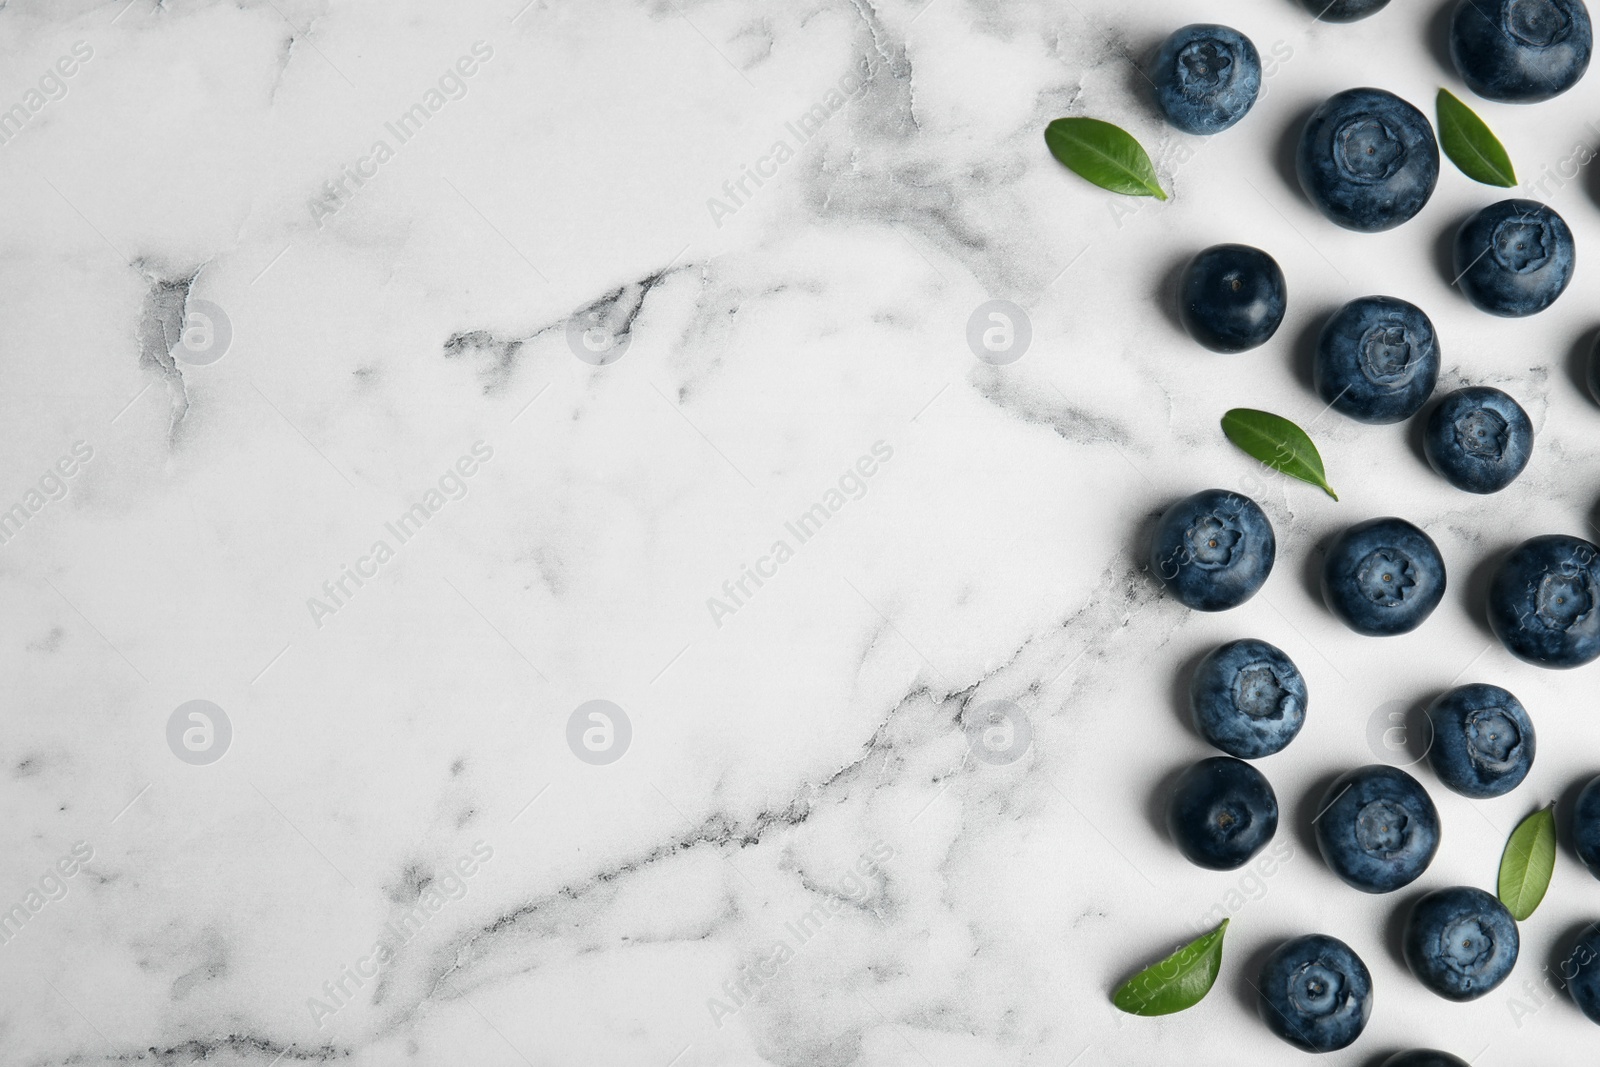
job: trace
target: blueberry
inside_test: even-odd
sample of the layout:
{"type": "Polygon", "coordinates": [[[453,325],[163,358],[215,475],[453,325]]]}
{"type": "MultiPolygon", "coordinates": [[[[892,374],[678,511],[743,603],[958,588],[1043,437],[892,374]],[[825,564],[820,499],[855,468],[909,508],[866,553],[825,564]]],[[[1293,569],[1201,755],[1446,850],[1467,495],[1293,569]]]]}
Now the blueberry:
{"type": "Polygon", "coordinates": [[[1449,1053],[1427,1049],[1415,1049],[1397,1053],[1382,1062],[1378,1067],[1471,1067],[1469,1062],[1449,1053]]]}
{"type": "Polygon", "coordinates": [[[1405,301],[1384,296],[1368,296],[1348,302],[1331,316],[1320,333],[1313,365],[1314,385],[1328,405],[1359,421],[1378,424],[1399,422],[1415,414],[1432,394],[1440,369],[1440,350],[1431,320],[1417,307],[1405,301]]]}
{"type": "Polygon", "coordinates": [[[1574,808],[1572,829],[1574,850],[1593,876],[1600,879],[1600,776],[1588,782],[1579,793],[1574,808]]]}
{"type": "Polygon", "coordinates": [[[1370,16],[1385,7],[1390,0],[1319,0],[1301,0],[1307,8],[1317,14],[1319,21],[1339,23],[1352,22],[1370,16]]]}
{"type": "Polygon", "coordinates": [[[1192,863],[1214,870],[1234,870],[1244,865],[1270,843],[1278,824],[1278,808],[1275,794],[1265,777],[1250,764],[1225,755],[1201,760],[1182,774],[1175,784],[1167,812],[1167,826],[1174,843],[1192,863]]]}
{"type": "Polygon", "coordinates": [[[1439,848],[1440,825],[1437,811],[1422,785],[1403,770],[1375,763],[1346,773],[1334,781],[1323,797],[1314,824],[1319,849],[1329,867],[1346,883],[1369,894],[1390,892],[1407,886],[1425,871],[1439,848]]]}
{"type": "Polygon", "coordinates": [[[1595,925],[1586,930],[1578,939],[1563,966],[1562,976],[1566,977],[1568,968],[1575,972],[1568,982],[1568,989],[1578,1007],[1593,1022],[1600,1023],[1600,925],[1595,925]]]}
{"type": "Polygon", "coordinates": [[[1534,726],[1521,702],[1510,692],[1497,686],[1478,683],[1455,688],[1437,698],[1428,709],[1433,739],[1427,755],[1436,774],[1449,789],[1472,798],[1490,798],[1506,794],[1522,782],[1531,768],[1537,750],[1534,726]]]}
{"type": "Polygon", "coordinates": [[[1171,124],[1190,134],[1205,135],[1221,132],[1237,123],[1253,106],[1261,85],[1262,71],[1258,51],[1247,37],[1230,27],[1213,24],[1191,24],[1176,31],[1163,42],[1149,71],[1149,79],[1155,86],[1158,106],[1171,124]]]}
{"type": "Polygon", "coordinates": [[[1302,189],[1315,207],[1337,225],[1362,232],[1378,232],[1396,227],[1418,214],[1433,192],[1439,173],[1438,148],[1431,125],[1420,111],[1394,94],[1374,88],[1356,88],[1333,95],[1314,111],[1302,132],[1297,154],[1297,172],[1302,189]]]}
{"type": "Polygon", "coordinates": [[[1347,528],[1329,545],[1323,565],[1322,590],[1326,606],[1355,632],[1370,636],[1391,636],[1407,633],[1419,626],[1439,604],[1447,587],[1444,563],[1434,542],[1421,530],[1405,520],[1390,517],[1369,520],[1347,528]]]}
{"type": "Polygon", "coordinates": [[[1460,289],[1479,309],[1503,317],[1525,317],[1549,307],[1568,287],[1575,264],[1574,236],[1561,216],[1548,207],[1528,199],[1508,199],[1481,209],[1461,224],[1454,241],[1454,267],[1460,289]]]}
{"type": "Polygon", "coordinates": [[[1325,935],[1306,935],[1283,943],[1268,956],[1257,978],[1258,1012],[1264,1024],[1286,1042],[1307,1052],[1322,1053],[1346,1048],[1359,1037],[1370,1017],[1373,997],[1370,973],[1359,956],[1342,941],[1325,935]]]}
{"type": "Polygon", "coordinates": [[[1424,450],[1431,467],[1458,489],[1479,494],[1498,492],[1516,479],[1530,459],[1533,443],[1533,427],[1524,409],[1506,393],[1490,387],[1466,387],[1448,394],[1429,416],[1424,435],[1424,450]]]}
{"type": "Polygon", "coordinates": [[[1499,102],[1529,103],[1547,100],[1573,87],[1588,69],[1592,49],[1592,26],[1583,0],[1460,0],[1450,23],[1450,53],[1455,68],[1474,93],[1499,102]]]}
{"type": "Polygon", "coordinates": [[[1536,665],[1553,668],[1574,668],[1600,658],[1600,567],[1600,548],[1581,538],[1562,535],[1544,535],[1524,541],[1499,564],[1491,578],[1488,599],[1488,618],[1492,630],[1511,654],[1536,665]]]}
{"type": "Polygon", "coordinates": [[[1235,607],[1250,599],[1266,581],[1275,560],[1275,536],[1268,518],[1252,499],[1230,491],[1214,489],[1193,494],[1172,505],[1159,520],[1151,546],[1150,567],[1174,597],[1191,609],[1217,611],[1235,607]]]}
{"type": "Polygon", "coordinates": [[[1307,688],[1300,672],[1289,657],[1273,645],[1253,638],[1230,642],[1213,650],[1199,663],[1190,685],[1190,706],[1196,730],[1214,746],[1240,759],[1255,759],[1279,752],[1295,738],[1303,724],[1308,702],[1307,688]]]}
{"type": "Polygon", "coordinates": [[[1286,310],[1286,287],[1283,273],[1271,256],[1257,248],[1236,244],[1221,244],[1202,250],[1186,265],[1180,281],[1179,308],[1181,323],[1194,340],[1212,351],[1227,353],[1241,352],[1263,344],[1277,331],[1286,310]]]}
{"type": "Polygon", "coordinates": [[[1434,890],[1415,902],[1404,925],[1402,953],[1411,972],[1423,985],[1444,998],[1456,1001],[1476,1000],[1494,989],[1509,975],[1517,959],[1519,947],[1517,924],[1508,910],[1496,897],[1476,887],[1456,887],[1434,890]]]}

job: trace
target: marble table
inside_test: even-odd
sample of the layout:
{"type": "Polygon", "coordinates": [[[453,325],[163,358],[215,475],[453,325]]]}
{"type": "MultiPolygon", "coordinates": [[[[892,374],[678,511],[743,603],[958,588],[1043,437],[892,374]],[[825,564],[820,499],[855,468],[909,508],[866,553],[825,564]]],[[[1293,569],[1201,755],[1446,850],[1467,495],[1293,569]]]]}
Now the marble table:
{"type": "Polygon", "coordinates": [[[1487,632],[1482,591],[1495,553],[1538,532],[1594,533],[1600,410],[1580,386],[1593,313],[1598,79],[1537,108],[1473,102],[1502,136],[1534,196],[1566,216],[1581,248],[1574,288],[1550,312],[1519,322],[1479,314],[1449,285],[1448,238],[1464,215],[1498,196],[1448,167],[1419,218],[1380,236],[1338,231],[1304,201],[1285,164],[1300,119],[1332,91],[1381,84],[1430,110],[1439,85],[1466,94],[1441,54],[1441,5],[1402,0],[1362,24],[1320,25],[1294,1],[459,0],[449,3],[16,0],[0,9],[0,186],[5,196],[0,579],[5,731],[0,736],[0,1059],[8,1064],[743,1065],[1230,1064],[1294,1059],[1254,1016],[1251,970],[1284,937],[1318,930],[1347,940],[1373,970],[1377,1009],[1362,1041],[1327,1062],[1363,1066],[1412,1043],[1447,1048],[1480,1066],[1583,1062],[1600,1035],[1555,988],[1562,938],[1600,914],[1600,887],[1565,849],[1510,982],[1471,1007],[1442,1002],[1409,977],[1395,947],[1402,906],[1423,888],[1492,884],[1505,836],[1522,816],[1600,771],[1594,669],[1555,674],[1514,662],[1487,632]],[[1522,479],[1490,499],[1459,494],[1426,467],[1413,426],[1367,427],[1325,411],[1309,385],[1309,346],[1332,307],[1373,292],[1424,306],[1445,345],[1444,385],[1494,383],[1525,404],[1540,440],[1522,479]],[[1277,643],[1302,666],[1313,696],[1301,739],[1263,764],[1286,813],[1272,851],[1241,873],[1205,873],[1182,860],[1160,826],[1163,785],[1207,750],[1185,720],[1185,673],[1215,643],[1247,635],[1277,643]],[[1399,900],[1347,890],[1322,864],[1307,830],[1316,796],[1337,772],[1374,760],[1416,765],[1446,824],[1438,860],[1399,900]],[[1277,525],[1279,564],[1262,594],[1238,610],[1202,617],[1165,597],[1142,563],[1152,518],[1174,498],[1211,485],[1250,493],[1277,525]],[[1413,635],[1374,641],[1340,627],[1316,596],[1317,546],[1350,522],[1387,513],[1424,526],[1451,568],[1444,605],[1413,635]],[[1539,724],[1540,757],[1524,787],[1475,803],[1442,789],[1404,733],[1421,704],[1460,679],[1512,688],[1539,724]],[[1268,59],[1264,96],[1243,124],[1208,141],[1176,133],[1152,113],[1134,58],[1197,17],[1239,26],[1268,59]],[[1288,275],[1290,313],[1269,345],[1234,357],[1202,352],[1174,324],[1173,273],[1199,247],[1227,239],[1269,249],[1288,275]],[[1171,201],[1120,199],[1069,174],[1043,150],[1043,125],[1068,113],[1118,121],[1151,148],[1171,201]],[[1204,1004],[1163,1020],[1120,1016],[1108,999],[1119,980],[1225,915],[1232,918],[1221,979],[1204,1004]],[[1217,418],[1230,406],[1266,407],[1313,429],[1342,502],[1264,469],[1223,440],[1217,418]]]}

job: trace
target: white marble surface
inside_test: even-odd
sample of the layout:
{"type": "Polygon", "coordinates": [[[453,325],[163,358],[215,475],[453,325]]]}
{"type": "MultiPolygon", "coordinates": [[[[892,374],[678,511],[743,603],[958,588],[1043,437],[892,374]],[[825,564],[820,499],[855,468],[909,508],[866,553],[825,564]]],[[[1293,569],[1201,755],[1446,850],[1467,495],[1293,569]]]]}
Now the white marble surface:
{"type": "MultiPolygon", "coordinates": [[[[1343,888],[1309,847],[1307,805],[1331,774],[1371,760],[1370,726],[1462,678],[1504,683],[1528,704],[1542,733],[1538,765],[1514,795],[1474,805],[1428,782],[1446,821],[1443,850],[1419,887],[1492,883],[1503,836],[1525,812],[1600,769],[1593,670],[1554,675],[1515,663],[1491,641],[1472,594],[1492,553],[1536,532],[1586,533],[1596,497],[1600,411],[1574,384],[1574,354],[1593,326],[1594,172],[1543,186],[1581,245],[1573,291],[1531,322],[1489,320],[1447,287],[1439,252],[1458,219],[1495,195],[1448,168],[1419,219],[1378,237],[1336,231],[1284,180],[1284,139],[1309,107],[1339,88],[1381,84],[1424,106],[1454,77],[1437,58],[1437,4],[1401,0],[1367,23],[1319,27],[1293,2],[555,0],[415,3],[14,0],[0,8],[0,105],[21,104],[28,120],[2,144],[0,503],[39,507],[0,551],[5,730],[0,736],[0,900],[38,906],[0,948],[0,1059],[9,1064],[941,1065],[1285,1062],[1294,1057],[1253,1018],[1248,967],[1281,937],[1316,930],[1348,940],[1373,969],[1378,1006],[1363,1041],[1328,1062],[1363,1065],[1416,1041],[1495,1065],[1586,1062],[1600,1033],[1566,1002],[1528,996],[1563,932],[1600,914],[1600,888],[1566,852],[1510,985],[1472,1007],[1443,1003],[1409,979],[1393,948],[1397,904],[1343,888]],[[1449,382],[1494,382],[1523,400],[1541,436],[1526,476],[1495,499],[1467,498],[1430,474],[1403,427],[1368,428],[1325,414],[1305,380],[1305,340],[1332,306],[1373,291],[1417,301],[1440,328],[1449,382]],[[1162,782],[1207,751],[1181,716],[1182,673],[1210,645],[1248,634],[1282,645],[1309,677],[1312,715],[1300,740],[1263,764],[1287,812],[1270,877],[1200,872],[1177,855],[1156,823],[1162,782]],[[1139,563],[1150,517],[1174,497],[1214,484],[1253,492],[1278,525],[1280,564],[1262,595],[1240,610],[1202,618],[1163,598],[1139,563]],[[1447,602],[1417,634],[1378,643],[1342,630],[1310,591],[1316,544],[1346,523],[1391,512],[1424,525],[1452,568],[1447,602]],[[1127,56],[1196,18],[1238,25],[1274,60],[1264,99],[1241,126],[1206,143],[1172,133],[1151,115],[1127,56]],[[1176,330],[1161,297],[1176,263],[1219,239],[1260,244],[1285,266],[1292,307],[1277,339],[1240,357],[1206,355],[1176,330]],[[1234,915],[1223,978],[1204,1005],[1164,1021],[1120,1018],[1107,999],[1119,979],[1191,934],[1218,907],[1234,915]],[[1118,199],[1088,186],[1047,157],[1042,126],[1069,112],[1120,121],[1160,155],[1170,203],[1118,199]],[[1314,426],[1343,503],[1260,470],[1221,439],[1216,418],[1231,405],[1264,406],[1314,426]],[[963,338],[972,309],[995,297],[1029,307],[1033,345],[1008,367],[978,363],[963,338]],[[997,698],[1024,709],[1032,744],[1009,765],[971,757],[961,712],[997,698]],[[622,759],[591,766],[567,746],[569,717],[597,698],[624,708],[633,734],[622,759]],[[168,747],[168,719],[191,699],[221,707],[233,732],[221,760],[196,766],[168,747]],[[628,344],[618,360],[576,359],[567,323],[586,308],[628,344]],[[186,313],[214,308],[232,329],[225,353],[198,335],[175,362],[164,335],[186,313]],[[758,564],[770,575],[722,613],[707,602],[758,564]],[[820,501],[832,517],[803,543],[785,526],[820,501]],[[420,501],[428,521],[404,540],[388,527],[420,501]],[[756,993],[737,1004],[723,987],[753,972],[756,993]]],[[[1595,144],[1596,77],[1540,108],[1480,105],[1530,178],[1595,144]]]]}

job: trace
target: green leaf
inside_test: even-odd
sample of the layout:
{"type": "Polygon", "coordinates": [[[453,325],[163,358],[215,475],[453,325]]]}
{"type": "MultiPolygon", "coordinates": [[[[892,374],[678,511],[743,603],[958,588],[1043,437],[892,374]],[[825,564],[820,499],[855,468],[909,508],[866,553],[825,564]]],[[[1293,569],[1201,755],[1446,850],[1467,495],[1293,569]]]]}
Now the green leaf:
{"type": "Polygon", "coordinates": [[[1206,996],[1214,983],[1220,969],[1223,937],[1229,921],[1226,917],[1217,928],[1181,948],[1171,955],[1134,975],[1113,994],[1113,1004],[1122,1011],[1139,1016],[1159,1016],[1182,1011],[1193,1006],[1206,996]]]}
{"type": "Polygon", "coordinates": [[[1517,183],[1513,166],[1505,149],[1481,118],[1464,103],[1447,90],[1440,88],[1436,103],[1440,143],[1447,156],[1467,177],[1484,184],[1506,188],[1514,187],[1517,183]]]}
{"type": "Polygon", "coordinates": [[[1292,422],[1274,414],[1253,409],[1237,408],[1227,412],[1220,422],[1227,437],[1242,450],[1272,468],[1321,488],[1336,502],[1339,498],[1327,482],[1322,460],[1315,445],[1306,433],[1292,422]]]}
{"type": "Polygon", "coordinates": [[[1552,877],[1556,858],[1556,829],[1553,806],[1548,806],[1532,814],[1522,821],[1508,839],[1501,861],[1498,885],[1498,897],[1519,923],[1530,917],[1543,899],[1552,877]]]}
{"type": "Polygon", "coordinates": [[[1053,120],[1046,128],[1045,139],[1050,152],[1061,163],[1093,184],[1113,192],[1136,196],[1152,196],[1164,202],[1167,198],[1159,183],[1150,157],[1134,137],[1113,124],[1086,117],[1069,117],[1053,120]]]}

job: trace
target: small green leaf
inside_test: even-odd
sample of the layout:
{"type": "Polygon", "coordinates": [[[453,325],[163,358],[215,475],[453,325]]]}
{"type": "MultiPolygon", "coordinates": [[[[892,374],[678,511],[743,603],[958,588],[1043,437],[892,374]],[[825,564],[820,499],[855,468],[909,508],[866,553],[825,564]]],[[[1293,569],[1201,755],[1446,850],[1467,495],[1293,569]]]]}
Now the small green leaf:
{"type": "Polygon", "coordinates": [[[1513,166],[1505,149],[1481,118],[1464,103],[1447,90],[1440,88],[1436,103],[1440,143],[1447,156],[1467,177],[1484,184],[1506,188],[1514,187],[1517,183],[1513,166]]]}
{"type": "Polygon", "coordinates": [[[1530,917],[1541,902],[1550,883],[1556,858],[1556,830],[1553,806],[1548,806],[1532,814],[1522,821],[1508,839],[1501,861],[1498,885],[1498,896],[1517,921],[1521,922],[1530,917]]]}
{"type": "Polygon", "coordinates": [[[1165,202],[1167,195],[1161,187],[1149,155],[1133,136],[1113,124],[1086,117],[1069,117],[1053,120],[1046,128],[1045,139],[1050,152],[1061,163],[1090,182],[1112,192],[1136,196],[1152,196],[1165,202]]]}
{"type": "Polygon", "coordinates": [[[1231,441],[1248,454],[1272,468],[1321,488],[1336,502],[1339,498],[1327,482],[1322,460],[1316,447],[1307,434],[1292,422],[1274,414],[1253,409],[1237,408],[1227,412],[1221,420],[1222,430],[1231,441]]]}
{"type": "Polygon", "coordinates": [[[1124,1012],[1142,1016],[1159,1016],[1182,1011],[1193,1006],[1206,996],[1214,983],[1220,969],[1223,937],[1229,921],[1226,917],[1217,928],[1186,945],[1168,957],[1136,974],[1120,987],[1113,996],[1114,1005],[1124,1012]]]}

